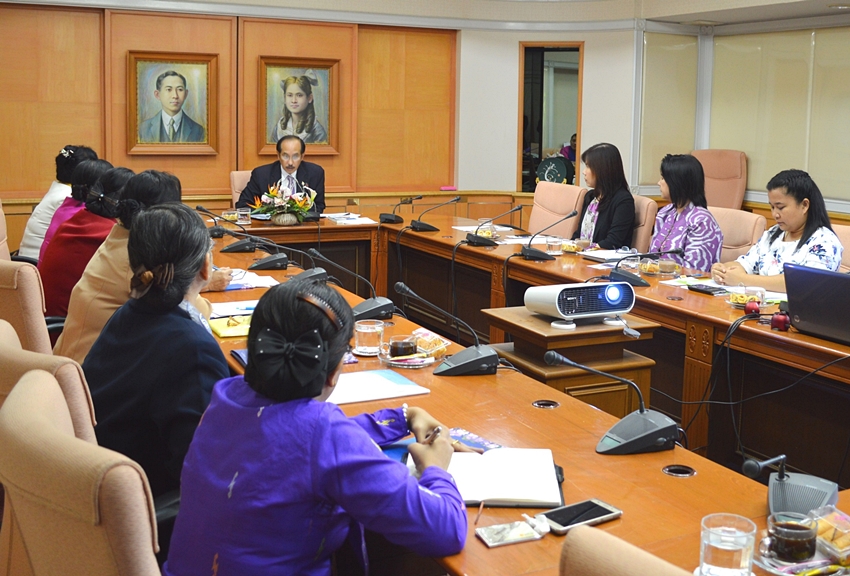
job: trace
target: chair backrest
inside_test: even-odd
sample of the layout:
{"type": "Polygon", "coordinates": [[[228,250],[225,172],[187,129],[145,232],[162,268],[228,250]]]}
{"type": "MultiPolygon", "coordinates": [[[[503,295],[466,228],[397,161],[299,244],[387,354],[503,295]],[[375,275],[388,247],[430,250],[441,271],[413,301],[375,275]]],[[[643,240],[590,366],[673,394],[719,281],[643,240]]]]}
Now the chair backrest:
{"type": "Polygon", "coordinates": [[[52,354],[52,349],[44,316],[45,304],[40,276],[36,267],[28,263],[7,261],[0,259],[0,319],[5,319],[13,326],[24,349],[45,354],[52,354]]]}
{"type": "Polygon", "coordinates": [[[723,239],[720,260],[724,262],[729,262],[746,253],[762,236],[766,228],[766,218],[761,215],[741,210],[709,206],[708,210],[712,213],[720,228],[723,235],[723,239]]]}
{"type": "Polygon", "coordinates": [[[232,196],[232,207],[235,207],[236,203],[239,199],[241,193],[247,185],[250,179],[251,171],[230,171],[230,180],[232,196]]]}
{"type": "Polygon", "coordinates": [[[638,195],[634,195],[635,213],[635,219],[631,247],[637,249],[638,252],[647,252],[649,248],[658,208],[656,201],[648,197],[638,195]]]}
{"type": "Polygon", "coordinates": [[[64,398],[54,378],[44,371],[32,371],[25,375],[13,389],[0,411],[0,480],[4,485],[35,575],[69,573],[133,576],[160,575],[156,560],[156,528],[152,498],[146,477],[140,466],[125,456],[74,437],[73,423],[64,398]]]}
{"type": "Polygon", "coordinates": [[[11,260],[10,252],[8,247],[7,226],[5,216],[2,207],[2,202],[0,202],[0,259],[7,260],[11,260]]]}
{"type": "Polygon", "coordinates": [[[657,557],[602,530],[588,526],[579,526],[567,532],[562,549],[559,574],[563,576],[628,576],[641,575],[664,576],[690,576],[691,573],[675,566],[657,557]]]}
{"type": "Polygon", "coordinates": [[[839,270],[841,272],[846,273],[850,272],[850,226],[846,225],[832,225],[833,230],[838,237],[844,249],[841,264],[839,270]]]}
{"type": "MultiPolygon", "coordinates": [[[[541,181],[536,186],[531,214],[529,218],[528,231],[533,234],[545,228],[574,210],[581,212],[583,199],[588,190],[577,186],[541,181]]],[[[569,219],[547,231],[549,234],[562,236],[570,239],[579,225],[579,216],[569,219]]]]}
{"type": "Polygon", "coordinates": [[[692,155],[696,157],[702,165],[705,175],[705,192],[708,205],[736,209],[741,209],[747,184],[747,158],[744,152],[735,150],[713,149],[691,151],[692,155]]]}

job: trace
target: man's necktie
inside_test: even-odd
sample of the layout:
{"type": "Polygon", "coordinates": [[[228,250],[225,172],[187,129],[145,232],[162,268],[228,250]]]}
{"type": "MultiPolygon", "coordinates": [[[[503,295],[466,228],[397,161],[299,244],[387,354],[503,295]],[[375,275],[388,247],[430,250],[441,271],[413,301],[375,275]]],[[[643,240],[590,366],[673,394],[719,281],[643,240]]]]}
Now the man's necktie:
{"type": "Polygon", "coordinates": [[[170,141],[174,141],[175,133],[174,124],[174,120],[172,117],[169,121],[169,126],[168,131],[170,141]]]}
{"type": "Polygon", "coordinates": [[[288,174],[286,179],[287,181],[287,187],[292,194],[293,194],[297,192],[296,182],[294,178],[291,174],[288,174]]]}

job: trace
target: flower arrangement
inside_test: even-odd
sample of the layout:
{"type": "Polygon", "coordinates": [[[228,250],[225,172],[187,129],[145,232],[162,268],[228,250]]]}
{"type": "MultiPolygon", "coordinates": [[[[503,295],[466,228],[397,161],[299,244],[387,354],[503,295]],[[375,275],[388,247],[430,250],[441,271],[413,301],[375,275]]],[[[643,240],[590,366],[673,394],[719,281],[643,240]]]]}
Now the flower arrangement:
{"type": "Polygon", "coordinates": [[[298,222],[302,222],[305,216],[314,204],[316,192],[302,183],[303,191],[294,193],[284,188],[282,191],[278,185],[269,185],[268,192],[259,197],[254,196],[254,204],[247,204],[252,210],[252,214],[269,214],[273,218],[278,215],[287,214],[294,215],[298,222]]]}

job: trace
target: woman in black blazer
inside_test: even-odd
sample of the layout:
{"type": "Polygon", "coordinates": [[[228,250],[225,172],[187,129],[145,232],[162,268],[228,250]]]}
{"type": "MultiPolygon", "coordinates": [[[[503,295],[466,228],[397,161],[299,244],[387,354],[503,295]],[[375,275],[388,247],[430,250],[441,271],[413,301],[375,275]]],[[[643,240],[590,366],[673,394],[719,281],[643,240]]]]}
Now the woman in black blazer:
{"type": "Polygon", "coordinates": [[[625,176],[622,160],[618,149],[613,144],[599,143],[582,152],[581,159],[585,165],[583,175],[587,186],[591,189],[584,197],[579,226],[572,239],[586,239],[604,249],[617,249],[631,245],[635,215],[635,204],[625,176]]]}

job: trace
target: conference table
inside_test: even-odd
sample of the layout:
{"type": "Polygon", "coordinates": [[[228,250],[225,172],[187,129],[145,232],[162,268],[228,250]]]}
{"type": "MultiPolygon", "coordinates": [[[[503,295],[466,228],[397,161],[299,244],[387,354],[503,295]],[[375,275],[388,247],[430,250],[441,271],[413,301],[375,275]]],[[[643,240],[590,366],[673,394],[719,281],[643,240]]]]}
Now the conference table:
{"type": "MultiPolygon", "coordinates": [[[[742,452],[734,430],[738,430],[747,454],[765,458],[786,452],[790,467],[850,485],[850,466],[843,466],[850,434],[850,361],[850,347],[796,332],[780,332],[753,321],[743,323],[729,340],[729,374],[725,371],[727,354],[722,353],[714,400],[739,402],[762,393],[762,398],[734,406],[735,414],[727,406],[701,407],[715,358],[730,326],[744,314],[721,297],[713,297],[660,283],[666,278],[643,276],[651,286],[636,288],[636,304],[631,313],[660,324],[652,340],[632,343],[628,349],[657,361],[652,374],[652,405],[688,427],[689,447],[729,466],[740,466],[742,452]],[[773,392],[795,383],[800,377],[817,368],[821,371],[781,393],[773,392]]],[[[475,225],[474,221],[436,215],[426,220],[440,230],[419,233],[402,224],[383,225],[378,232],[378,292],[394,299],[415,321],[448,334],[455,334],[450,321],[412,302],[405,303],[391,288],[398,279],[444,309],[452,309],[456,299],[458,315],[470,324],[482,341],[504,342],[505,332],[491,327],[479,309],[523,305],[523,293],[528,286],[582,282],[608,273],[577,254],[564,254],[551,261],[527,261],[515,255],[521,246],[474,247],[460,244],[467,235],[452,226],[475,225]],[[453,299],[451,287],[453,275],[456,294],[453,299]]],[[[470,342],[471,335],[461,330],[461,341],[470,342]]],[[[764,315],[778,311],[775,305],[763,310],[764,315]]]]}
{"type": "MultiPolygon", "coordinates": [[[[502,369],[495,375],[452,377],[435,376],[431,367],[417,370],[399,370],[405,377],[430,390],[429,394],[409,398],[342,405],[343,411],[349,415],[397,406],[404,401],[423,407],[448,427],[461,427],[504,446],[551,449],[556,463],[564,468],[563,496],[566,504],[596,497],[623,510],[622,518],[603,524],[600,528],[690,571],[699,564],[700,518],[714,512],[731,512],[754,519],[763,529],[767,512],[767,487],[685,449],[626,456],[605,456],[595,453],[596,444],[617,418],[516,372],[502,369]],[[673,464],[689,466],[697,472],[691,477],[667,476],[661,469],[673,464]],[[552,409],[537,408],[532,403],[542,399],[556,401],[558,406],[552,409]]],[[[563,537],[551,534],[537,541],[489,549],[474,534],[477,507],[470,507],[467,543],[462,553],[438,560],[453,575],[557,575],[563,537]]],[[[535,510],[485,507],[476,526],[484,526],[520,520],[522,511],[533,515],[535,510]]],[[[205,294],[212,302],[258,299],[264,291],[260,289],[205,294]]],[[[218,266],[242,267],[253,258],[248,254],[214,254],[218,266]]],[[[246,338],[219,339],[234,372],[243,371],[228,353],[231,349],[246,348],[246,338]]],[[[395,315],[385,334],[409,334],[418,325],[395,315]]],[[[357,364],[345,365],[345,371],[375,370],[385,368],[377,358],[359,358],[357,364]]],[[[279,281],[287,281],[300,270],[270,271],[279,281]]],[[[359,296],[340,290],[352,305],[360,301],[359,296]]],[[[448,350],[449,354],[462,348],[453,343],[448,350]]]]}

